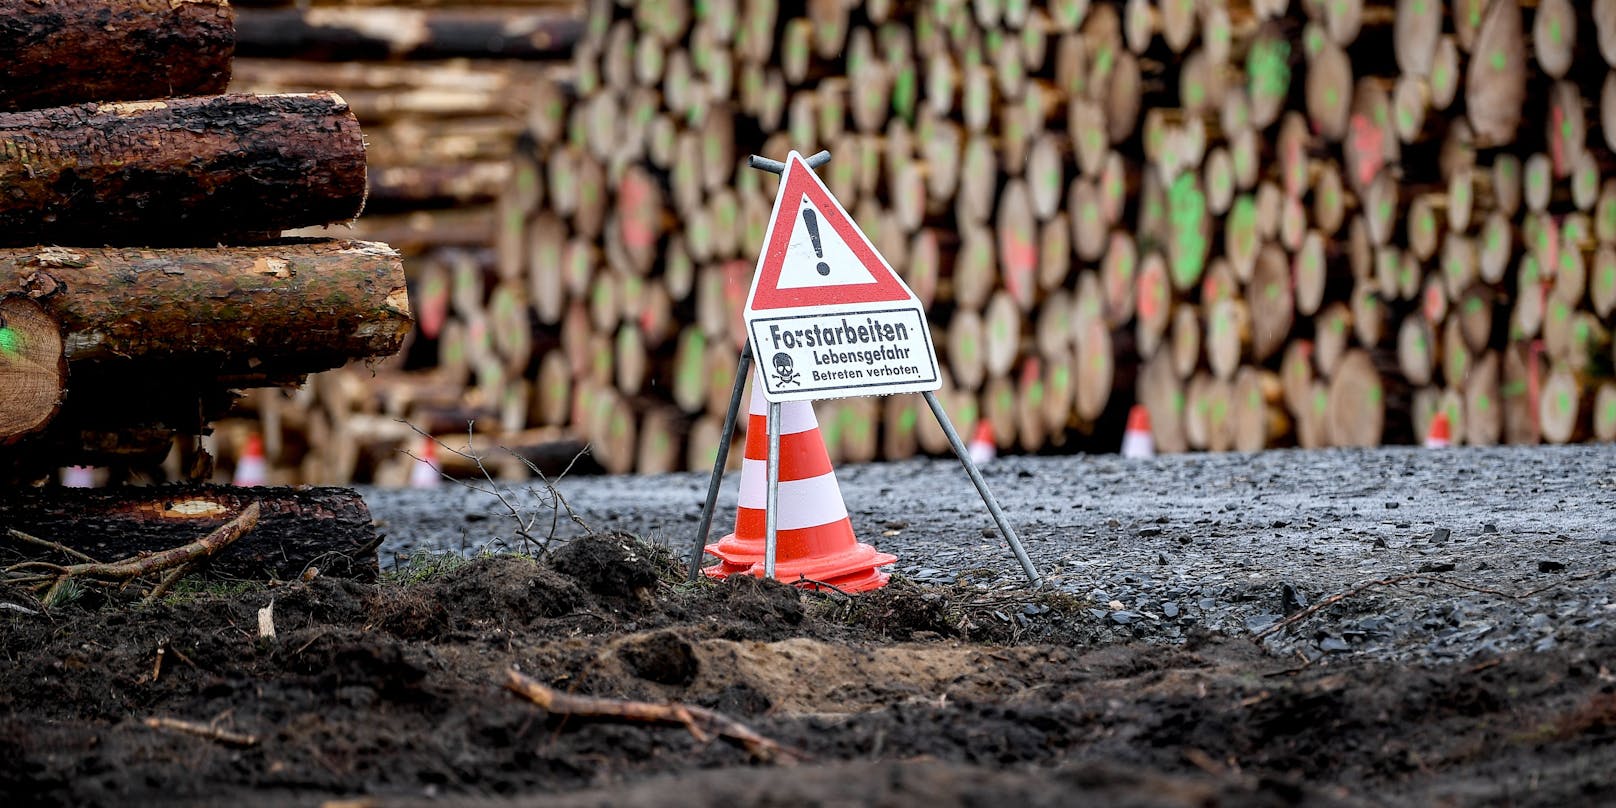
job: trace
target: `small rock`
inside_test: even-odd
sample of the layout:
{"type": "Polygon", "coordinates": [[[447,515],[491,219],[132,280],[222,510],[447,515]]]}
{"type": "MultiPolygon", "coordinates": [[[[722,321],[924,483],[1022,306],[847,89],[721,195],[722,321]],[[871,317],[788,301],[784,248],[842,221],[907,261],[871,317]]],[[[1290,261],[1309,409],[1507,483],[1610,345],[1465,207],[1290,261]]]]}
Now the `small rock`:
{"type": "Polygon", "coordinates": [[[1099,609],[1089,609],[1088,611],[1094,618],[1102,620],[1106,618],[1108,614],[1105,610],[1099,609]]]}
{"type": "Polygon", "coordinates": [[[1351,646],[1343,639],[1333,636],[1329,636],[1320,641],[1319,646],[1322,651],[1333,653],[1339,653],[1351,650],[1351,646]]]}
{"type": "Polygon", "coordinates": [[[1288,616],[1307,606],[1307,599],[1304,593],[1289,583],[1283,583],[1281,589],[1281,600],[1282,612],[1288,616]]]}
{"type": "Polygon", "coordinates": [[[1124,609],[1125,605],[1119,600],[1112,600],[1107,604],[1110,609],[1119,611],[1124,609]]]}
{"type": "Polygon", "coordinates": [[[992,527],[982,528],[981,535],[985,538],[996,538],[998,534],[995,528],[992,527]]]}
{"type": "Polygon", "coordinates": [[[1382,538],[1376,538],[1373,544],[1374,547],[1378,549],[1385,549],[1389,546],[1386,541],[1382,538]]]}
{"type": "Polygon", "coordinates": [[[1276,529],[1283,528],[1288,526],[1288,522],[1284,520],[1274,520],[1271,526],[1276,529]]]}
{"type": "Polygon", "coordinates": [[[1400,507],[1400,503],[1393,501],[1388,501],[1383,504],[1386,509],[1396,509],[1400,507]]]}
{"type": "Polygon", "coordinates": [[[1216,603],[1215,599],[1209,597],[1198,599],[1197,606],[1203,610],[1210,610],[1216,607],[1216,603]]]}
{"type": "Polygon", "coordinates": [[[1483,561],[1478,564],[1475,571],[1484,571],[1492,568],[1487,562],[1483,561]]]}
{"type": "Polygon", "coordinates": [[[1497,533],[1498,529],[1496,523],[1484,523],[1482,527],[1482,533],[1497,533]]]}
{"type": "Polygon", "coordinates": [[[1248,617],[1244,620],[1247,630],[1255,633],[1267,628],[1283,619],[1283,615],[1273,614],[1261,614],[1248,617]]]}
{"type": "Polygon", "coordinates": [[[1455,563],[1451,562],[1429,562],[1420,566],[1417,571],[1421,573],[1435,573],[1450,572],[1456,569],[1455,563]]]}
{"type": "Polygon", "coordinates": [[[1169,562],[1167,558],[1164,554],[1159,553],[1157,563],[1160,565],[1167,565],[1169,562]]]}
{"type": "Polygon", "coordinates": [[[883,523],[883,527],[888,530],[894,530],[894,531],[906,529],[909,523],[905,521],[895,521],[888,521],[883,523]]]}
{"type": "Polygon", "coordinates": [[[1178,537],[1179,543],[1183,545],[1188,545],[1192,543],[1192,537],[1186,535],[1182,535],[1178,537]]]}
{"type": "Polygon", "coordinates": [[[1142,537],[1151,537],[1160,536],[1162,533],[1162,529],[1158,527],[1148,527],[1139,529],[1138,535],[1142,537]]]}
{"type": "Polygon", "coordinates": [[[1446,528],[1436,528],[1433,532],[1430,538],[1431,543],[1439,544],[1446,543],[1449,539],[1451,535],[1451,531],[1446,528]]]}
{"type": "Polygon", "coordinates": [[[1110,616],[1112,621],[1120,625],[1130,625],[1138,616],[1131,611],[1115,611],[1110,616]]]}
{"type": "Polygon", "coordinates": [[[1029,616],[1037,616],[1045,613],[1049,611],[1049,607],[1041,604],[1026,604],[1023,608],[1022,613],[1029,616]]]}
{"type": "Polygon", "coordinates": [[[1162,604],[1162,611],[1165,616],[1171,618],[1176,617],[1180,614],[1180,610],[1176,603],[1168,601],[1162,604]]]}
{"type": "Polygon", "coordinates": [[[1559,572],[1564,571],[1567,567],[1566,563],[1555,560],[1544,559],[1539,561],[1537,566],[1539,572],[1548,573],[1559,572]]]}

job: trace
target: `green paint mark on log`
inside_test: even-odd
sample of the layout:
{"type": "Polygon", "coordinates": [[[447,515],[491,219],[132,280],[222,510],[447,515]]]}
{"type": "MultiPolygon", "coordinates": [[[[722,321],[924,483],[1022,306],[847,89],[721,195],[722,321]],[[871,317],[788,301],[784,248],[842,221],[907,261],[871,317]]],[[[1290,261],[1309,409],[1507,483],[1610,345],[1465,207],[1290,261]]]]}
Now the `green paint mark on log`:
{"type": "Polygon", "coordinates": [[[1278,301],[1281,295],[1281,289],[1277,283],[1271,283],[1266,286],[1265,293],[1267,297],[1270,301],[1278,301]]]}
{"type": "Polygon", "coordinates": [[[1264,39],[1255,44],[1248,55],[1247,63],[1248,85],[1255,96],[1269,99],[1282,97],[1287,93],[1290,81],[1290,69],[1289,65],[1290,47],[1288,42],[1278,39],[1264,39]]]}
{"type": "Polygon", "coordinates": [[[0,327],[0,353],[15,356],[21,353],[21,338],[19,333],[13,328],[7,326],[5,327],[0,327]]]}
{"type": "Polygon", "coordinates": [[[1490,54],[1489,61],[1490,67],[1497,72],[1502,72],[1506,69],[1508,62],[1508,58],[1506,54],[1503,50],[1495,50],[1490,54]]]}
{"type": "Polygon", "coordinates": [[[1573,411],[1571,395],[1567,392],[1561,390],[1556,399],[1556,403],[1558,408],[1562,413],[1569,414],[1573,411]]]}
{"type": "Polygon", "coordinates": [[[1373,384],[1368,391],[1368,396],[1371,406],[1381,406],[1384,394],[1382,387],[1378,384],[1373,384]]]}
{"type": "Polygon", "coordinates": [[[1176,246],[1172,260],[1173,272],[1180,288],[1186,287],[1201,276],[1207,246],[1206,238],[1201,229],[1206,213],[1205,198],[1192,176],[1187,174],[1179,177],[1170,188],[1169,197],[1170,220],[1174,230],[1176,246]]]}
{"type": "Polygon", "coordinates": [[[1323,390],[1316,390],[1313,397],[1313,406],[1316,413],[1321,415],[1325,413],[1328,407],[1328,398],[1327,393],[1323,390]]]}
{"type": "Polygon", "coordinates": [[[1185,410],[1186,404],[1185,394],[1179,390],[1175,390],[1172,399],[1172,406],[1175,413],[1181,413],[1185,410]]]}
{"type": "Polygon", "coordinates": [[[1526,395],[1529,389],[1526,380],[1517,380],[1501,386],[1500,391],[1501,395],[1507,398],[1514,398],[1526,395]]]}

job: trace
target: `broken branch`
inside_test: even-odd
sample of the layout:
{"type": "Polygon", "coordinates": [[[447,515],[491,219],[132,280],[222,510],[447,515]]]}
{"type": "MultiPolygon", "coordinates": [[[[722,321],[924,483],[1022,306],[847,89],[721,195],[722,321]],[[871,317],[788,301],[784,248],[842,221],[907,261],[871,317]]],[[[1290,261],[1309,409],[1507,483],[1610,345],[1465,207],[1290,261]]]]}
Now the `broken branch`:
{"type": "Polygon", "coordinates": [[[250,747],[259,744],[259,739],[255,735],[233,732],[202,723],[167,717],[148,717],[143,721],[148,728],[167,730],[204,738],[231,746],[250,747]]]}
{"type": "MultiPolygon", "coordinates": [[[[109,563],[89,562],[65,566],[39,562],[27,562],[8,568],[8,572],[43,568],[55,573],[48,576],[38,575],[11,578],[14,583],[50,584],[45,601],[54,602],[56,593],[70,582],[85,578],[107,581],[129,581],[154,573],[171,571],[146,598],[148,602],[166,592],[185,572],[232,543],[256,527],[261,513],[260,505],[255,502],[250,504],[236,517],[195,542],[146,556],[135,556],[109,563]]],[[[72,554],[65,547],[18,534],[28,540],[72,554]]]]}
{"type": "Polygon", "coordinates": [[[700,742],[708,733],[738,742],[758,759],[791,764],[807,758],[806,754],[786,747],[759,734],[739,721],[702,707],[677,703],[658,704],[647,702],[574,695],[559,692],[513,669],[508,672],[507,688],[553,714],[584,718],[603,718],[639,722],[677,724],[685,727],[700,742]]]}

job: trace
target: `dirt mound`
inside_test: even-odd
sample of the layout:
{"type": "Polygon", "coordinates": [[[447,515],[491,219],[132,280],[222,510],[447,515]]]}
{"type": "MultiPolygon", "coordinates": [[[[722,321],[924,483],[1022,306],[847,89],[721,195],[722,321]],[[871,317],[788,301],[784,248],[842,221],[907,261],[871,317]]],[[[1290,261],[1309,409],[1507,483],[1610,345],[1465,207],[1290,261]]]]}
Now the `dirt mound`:
{"type": "Polygon", "coordinates": [[[656,559],[665,553],[632,537],[619,534],[597,534],[577,538],[553,553],[551,563],[556,570],[570,577],[594,594],[618,598],[642,600],[650,589],[655,586],[665,569],[656,559]]]}
{"type": "MultiPolygon", "coordinates": [[[[149,607],[72,605],[43,615],[0,609],[0,800],[7,804],[273,803],[367,794],[395,800],[552,799],[571,790],[568,804],[896,803],[1177,805],[1485,802],[1491,800],[1585,804],[1616,799],[1615,629],[1590,630],[1546,651],[1423,668],[1272,657],[1254,643],[1210,636],[1181,647],[1125,643],[1081,605],[1036,593],[905,583],[859,597],[806,592],[753,578],[685,583],[652,555],[613,537],[580,545],[552,565],[518,557],[481,557],[375,585],[328,579],[241,591],[190,592],[149,607]],[[501,688],[512,667],[563,693],[715,708],[810,759],[800,768],[759,767],[745,748],[669,723],[549,713],[501,688]],[[258,614],[273,602],[275,637],[260,637],[258,614]],[[192,722],[190,730],[152,728],[154,717],[192,722]]],[[[30,608],[20,592],[6,600],[30,608]]]]}

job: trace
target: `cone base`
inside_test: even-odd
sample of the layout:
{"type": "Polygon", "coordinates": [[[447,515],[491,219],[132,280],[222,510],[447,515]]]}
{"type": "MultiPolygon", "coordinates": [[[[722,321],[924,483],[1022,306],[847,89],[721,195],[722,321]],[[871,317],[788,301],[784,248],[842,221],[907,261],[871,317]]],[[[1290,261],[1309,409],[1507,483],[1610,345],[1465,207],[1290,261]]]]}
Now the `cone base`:
{"type": "MultiPolygon", "coordinates": [[[[870,545],[855,542],[851,547],[827,556],[777,560],[775,580],[795,584],[804,579],[829,585],[845,591],[869,591],[886,585],[889,577],[875,568],[897,562],[895,556],[878,552],[870,545]]],[[[729,533],[717,543],[704,547],[707,553],[721,559],[719,564],[704,568],[703,572],[709,577],[722,580],[732,575],[743,574],[763,577],[765,541],[744,539],[729,533]]],[[[801,585],[812,587],[810,582],[801,585]]]]}

